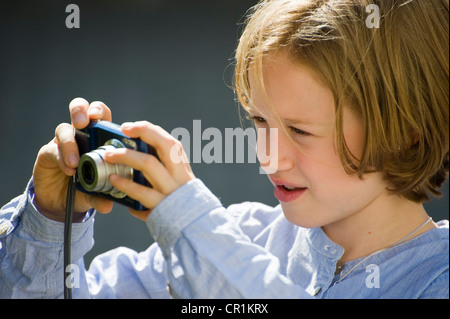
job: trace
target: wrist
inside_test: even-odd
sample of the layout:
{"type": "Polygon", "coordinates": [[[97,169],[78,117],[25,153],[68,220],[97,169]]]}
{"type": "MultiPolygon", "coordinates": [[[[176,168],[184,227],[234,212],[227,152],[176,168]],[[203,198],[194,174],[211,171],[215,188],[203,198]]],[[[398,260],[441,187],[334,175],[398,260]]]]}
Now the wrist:
{"type": "MultiPolygon", "coordinates": [[[[52,220],[60,222],[64,222],[65,220],[65,214],[64,214],[60,211],[58,211],[54,212],[45,208],[42,205],[41,206],[35,196],[32,202],[32,203],[36,211],[38,212],[45,217],[52,220]]],[[[85,219],[87,212],[79,213],[74,212],[73,215],[72,220],[74,223],[78,223],[83,221],[85,219]]]]}
{"type": "MultiPolygon", "coordinates": [[[[21,215],[21,224],[20,231],[23,231],[27,233],[33,241],[36,241],[59,245],[64,242],[64,236],[65,228],[64,224],[60,218],[50,211],[43,210],[45,213],[41,213],[35,205],[34,197],[33,199],[29,192],[27,202],[21,215]]],[[[94,213],[93,211],[89,211],[84,221],[80,223],[74,223],[72,226],[72,233],[71,235],[73,246],[72,254],[78,255],[79,253],[75,254],[75,250],[78,250],[78,241],[83,238],[88,239],[79,247],[86,247],[91,245],[94,218],[92,218],[94,213]]],[[[74,261],[77,259],[72,255],[74,261]]]]}
{"type": "MultiPolygon", "coordinates": [[[[39,200],[39,196],[36,196],[35,192],[34,191],[34,187],[32,187],[31,189],[30,187],[30,192],[31,202],[37,212],[41,214],[43,216],[51,220],[60,222],[64,222],[65,220],[65,214],[63,211],[59,210],[55,210],[46,208],[46,205],[41,204],[39,200]]],[[[87,212],[82,212],[80,213],[74,212],[72,222],[77,223],[81,222],[85,219],[87,212]]]]}

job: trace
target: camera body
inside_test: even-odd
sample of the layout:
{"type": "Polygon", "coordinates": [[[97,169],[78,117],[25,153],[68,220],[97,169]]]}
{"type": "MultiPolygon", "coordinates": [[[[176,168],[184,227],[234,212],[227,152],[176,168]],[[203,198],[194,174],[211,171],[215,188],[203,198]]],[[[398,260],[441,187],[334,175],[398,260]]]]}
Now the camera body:
{"type": "Polygon", "coordinates": [[[109,175],[116,174],[139,184],[151,187],[141,172],[123,164],[112,164],[105,161],[102,155],[109,149],[120,148],[125,147],[137,151],[157,156],[155,149],[141,140],[128,137],[122,133],[119,125],[106,121],[91,122],[85,129],[80,130],[76,130],[75,137],[79,149],[80,159],[76,175],[76,188],[81,191],[88,194],[103,197],[131,208],[135,210],[147,210],[142,204],[116,189],[109,183],[109,175]]]}

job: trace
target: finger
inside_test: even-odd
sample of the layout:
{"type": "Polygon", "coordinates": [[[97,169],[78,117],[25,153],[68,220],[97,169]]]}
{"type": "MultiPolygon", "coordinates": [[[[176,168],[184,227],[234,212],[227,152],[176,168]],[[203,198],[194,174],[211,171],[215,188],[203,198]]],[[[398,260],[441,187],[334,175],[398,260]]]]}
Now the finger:
{"type": "Polygon", "coordinates": [[[109,178],[112,185],[120,191],[126,194],[133,199],[136,200],[146,207],[150,209],[154,208],[157,205],[165,198],[165,195],[161,193],[154,189],[141,185],[130,180],[119,176],[114,174],[112,174],[109,178]]]}
{"type": "MultiPolygon", "coordinates": [[[[64,162],[62,154],[57,143],[56,138],[55,138],[40,149],[38,155],[37,160],[40,166],[48,168],[52,168],[56,165],[65,175],[70,176],[75,175],[76,169],[67,166],[64,162]]],[[[36,168],[36,163],[35,166],[36,168]]]]}
{"type": "Polygon", "coordinates": [[[61,123],[63,124],[59,124],[55,130],[55,140],[59,147],[61,154],[62,159],[65,165],[70,168],[75,168],[78,166],[79,158],[79,153],[77,144],[75,139],[74,132],[74,128],[70,124],[66,123],[61,123]]]}
{"type": "Polygon", "coordinates": [[[89,104],[85,99],[81,98],[76,98],[71,101],[69,105],[69,109],[71,120],[71,122],[75,128],[80,129],[85,128],[89,123],[89,119],[88,112],[89,104]]]}
{"type": "Polygon", "coordinates": [[[129,210],[132,215],[137,218],[143,221],[147,221],[149,214],[150,216],[151,210],[147,210],[141,211],[135,210],[130,208],[129,210]]]}
{"type": "Polygon", "coordinates": [[[146,179],[150,182],[155,189],[165,194],[169,194],[178,187],[173,178],[162,164],[155,156],[125,148],[120,148],[105,153],[105,160],[111,163],[122,164],[129,166],[136,170],[141,171],[146,179]]]}
{"type": "Polygon", "coordinates": [[[113,208],[113,202],[104,198],[96,196],[88,196],[88,200],[90,204],[90,206],[96,210],[97,211],[104,214],[111,212],[113,208]]]}
{"type": "Polygon", "coordinates": [[[188,162],[187,157],[180,141],[176,139],[166,131],[160,127],[145,121],[130,123],[124,123],[121,128],[126,135],[135,138],[139,138],[148,144],[153,146],[157,151],[158,156],[167,168],[167,169],[176,179],[180,178],[179,182],[185,182],[192,178],[192,171],[188,162]]]}
{"type": "Polygon", "coordinates": [[[90,104],[84,99],[79,97],[72,100],[69,105],[69,109],[71,117],[71,121],[75,128],[79,129],[83,129],[89,124],[90,120],[101,120],[112,121],[112,116],[111,111],[103,102],[97,101],[93,102],[90,104]]]}
{"type": "Polygon", "coordinates": [[[87,194],[77,190],[75,196],[76,202],[75,200],[74,212],[85,212],[92,208],[102,213],[108,213],[112,210],[113,206],[113,202],[105,198],[100,197],[87,194]]]}
{"type": "Polygon", "coordinates": [[[95,101],[90,104],[88,110],[89,118],[92,120],[101,120],[112,121],[112,116],[111,111],[104,103],[99,101],[95,101]]]}

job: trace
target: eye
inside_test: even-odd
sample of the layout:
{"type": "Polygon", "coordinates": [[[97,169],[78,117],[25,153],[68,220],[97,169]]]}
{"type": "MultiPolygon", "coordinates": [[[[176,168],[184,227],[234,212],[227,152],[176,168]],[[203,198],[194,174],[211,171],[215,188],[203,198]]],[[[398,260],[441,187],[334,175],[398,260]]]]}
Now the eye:
{"type": "Polygon", "coordinates": [[[289,129],[296,134],[302,135],[305,136],[312,136],[312,134],[297,128],[290,126],[289,129]]]}
{"type": "Polygon", "coordinates": [[[258,116],[254,116],[248,115],[246,117],[247,119],[257,123],[266,123],[266,120],[263,118],[258,116]]]}
{"type": "MultiPolygon", "coordinates": [[[[295,134],[303,136],[313,136],[313,134],[307,132],[292,126],[289,126],[288,129],[290,130],[295,134]]],[[[246,118],[251,121],[252,121],[256,124],[258,124],[267,123],[267,122],[263,117],[257,116],[247,115],[246,118]]]]}

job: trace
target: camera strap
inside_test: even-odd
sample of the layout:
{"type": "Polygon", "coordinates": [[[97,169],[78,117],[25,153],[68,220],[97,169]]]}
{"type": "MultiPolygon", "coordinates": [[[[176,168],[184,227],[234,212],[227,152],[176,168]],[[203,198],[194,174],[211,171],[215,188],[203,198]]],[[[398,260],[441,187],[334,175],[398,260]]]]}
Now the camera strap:
{"type": "Polygon", "coordinates": [[[71,274],[71,238],[72,224],[73,214],[75,195],[75,175],[69,178],[67,193],[66,204],[65,220],[64,229],[64,267],[63,271],[64,285],[64,299],[72,299],[72,295],[71,274]]]}

